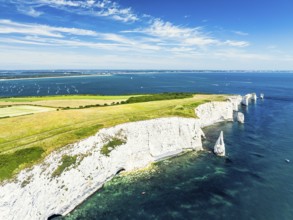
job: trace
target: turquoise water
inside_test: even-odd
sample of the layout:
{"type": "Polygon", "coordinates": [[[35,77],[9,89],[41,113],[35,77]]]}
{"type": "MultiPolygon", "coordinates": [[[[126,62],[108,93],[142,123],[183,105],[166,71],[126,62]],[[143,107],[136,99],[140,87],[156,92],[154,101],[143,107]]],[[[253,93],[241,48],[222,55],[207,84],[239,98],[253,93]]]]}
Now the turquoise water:
{"type": "MultiPolygon", "coordinates": [[[[80,93],[107,94],[142,93],[176,91],[243,94],[251,92],[264,93],[266,98],[240,110],[245,114],[246,121],[243,126],[236,123],[221,123],[204,129],[207,138],[204,144],[205,151],[199,154],[190,153],[158,163],[153,168],[150,172],[144,172],[127,176],[118,176],[107,184],[64,219],[237,219],[241,220],[252,219],[262,220],[287,219],[293,219],[293,88],[293,74],[277,73],[226,73],[166,73],[162,74],[154,73],[136,75],[132,73],[124,75],[120,74],[106,77],[47,79],[42,79],[11,81],[0,81],[0,96],[9,96],[36,95],[38,84],[46,93],[49,86],[51,92],[61,85],[66,88],[74,86],[80,93]],[[223,130],[226,144],[227,159],[216,157],[207,151],[211,150],[221,130],[223,130]],[[284,159],[288,159],[292,162],[288,163],[284,159]]],[[[66,94],[67,90],[62,89],[60,93],[66,94]]]]}

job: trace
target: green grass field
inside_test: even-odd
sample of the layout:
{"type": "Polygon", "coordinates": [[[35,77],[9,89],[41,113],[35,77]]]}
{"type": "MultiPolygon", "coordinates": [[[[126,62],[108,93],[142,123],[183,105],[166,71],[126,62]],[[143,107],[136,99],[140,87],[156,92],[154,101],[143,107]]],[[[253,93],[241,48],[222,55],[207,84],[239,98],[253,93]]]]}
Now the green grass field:
{"type": "MultiPolygon", "coordinates": [[[[144,102],[128,104],[88,108],[83,109],[57,110],[38,113],[16,117],[4,118],[0,119],[0,165],[2,165],[0,172],[0,181],[11,177],[20,170],[33,164],[41,160],[51,152],[64,146],[78,141],[94,134],[100,129],[117,125],[122,123],[164,117],[178,116],[185,117],[195,117],[194,108],[200,104],[211,101],[223,101],[227,97],[223,95],[194,95],[189,98],[144,102]],[[26,160],[20,160],[16,162],[15,154],[27,151],[32,155],[26,160]],[[13,165],[10,166],[10,160],[13,165]]],[[[124,98],[129,98],[129,96],[103,96],[104,99],[118,100],[124,98]]],[[[33,100],[46,99],[50,97],[29,97],[20,100],[33,100]]],[[[12,110],[20,106],[13,106],[12,110]]],[[[14,99],[15,103],[19,104],[16,100],[20,99],[14,99]]],[[[75,96],[71,99],[75,99],[79,96],[75,96]]],[[[56,100],[58,97],[51,97],[56,100]]],[[[68,100],[72,97],[67,96],[68,100]]],[[[80,96],[83,98],[88,96],[80,96]]]]}

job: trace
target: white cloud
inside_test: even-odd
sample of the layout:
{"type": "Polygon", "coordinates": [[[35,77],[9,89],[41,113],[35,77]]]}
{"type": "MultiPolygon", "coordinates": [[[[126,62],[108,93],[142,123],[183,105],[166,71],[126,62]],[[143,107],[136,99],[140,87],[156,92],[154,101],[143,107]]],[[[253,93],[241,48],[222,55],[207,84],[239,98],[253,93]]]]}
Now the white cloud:
{"type": "Polygon", "coordinates": [[[142,31],[142,32],[155,36],[167,38],[178,38],[185,37],[183,38],[189,37],[193,35],[197,35],[198,33],[198,28],[190,29],[192,28],[185,28],[176,26],[169,22],[165,22],[160,19],[155,19],[151,26],[143,30],[142,31]]]}
{"type": "Polygon", "coordinates": [[[19,12],[22,12],[20,13],[25,14],[32,17],[38,17],[44,13],[40,11],[37,11],[35,8],[31,7],[22,6],[18,6],[17,8],[19,12]]]}
{"type": "Polygon", "coordinates": [[[110,8],[106,8],[103,10],[98,11],[94,12],[94,15],[104,17],[110,17],[114,19],[115,20],[126,22],[131,22],[139,20],[137,16],[132,13],[131,8],[120,9],[113,7],[108,7],[110,8]]]}
{"type": "Polygon", "coordinates": [[[248,36],[249,34],[245,32],[239,31],[233,31],[233,33],[234,33],[241,36],[248,36]]]}
{"type": "Polygon", "coordinates": [[[24,39],[20,39],[4,38],[0,38],[0,43],[7,44],[5,45],[9,44],[13,44],[13,45],[17,44],[32,45],[43,45],[47,46],[51,45],[49,43],[41,42],[32,41],[24,39]]]}
{"type": "Polygon", "coordinates": [[[103,40],[115,42],[125,44],[135,44],[135,41],[127,38],[123,36],[117,34],[109,33],[101,33],[99,37],[99,38],[103,40]]]}
{"type": "Polygon", "coordinates": [[[57,27],[35,24],[19,23],[8,20],[0,20],[0,33],[5,36],[1,37],[0,35],[0,43],[4,44],[33,45],[56,47],[62,48],[66,47],[77,48],[84,47],[92,49],[96,49],[115,52],[118,51],[127,51],[138,52],[157,51],[161,49],[161,47],[154,44],[148,38],[139,40],[128,38],[118,34],[110,33],[100,33],[89,30],[72,28],[57,27]],[[84,36],[81,38],[78,36],[84,36]]]}
{"type": "Polygon", "coordinates": [[[154,19],[151,24],[147,27],[143,29],[139,29],[128,31],[124,31],[124,33],[140,33],[155,37],[159,39],[163,42],[168,42],[168,44],[175,44],[179,45],[184,44],[198,46],[203,46],[207,45],[214,44],[216,41],[202,32],[200,27],[193,28],[189,28],[177,26],[173,24],[170,22],[164,22],[163,20],[159,19],[154,19]]]}
{"type": "Polygon", "coordinates": [[[72,13],[90,16],[105,17],[111,18],[111,19],[127,23],[128,22],[134,22],[140,19],[138,17],[131,8],[124,8],[119,4],[111,0],[51,0],[29,0],[25,1],[21,0],[7,0],[17,5],[18,8],[22,9],[29,8],[29,10],[19,10],[21,13],[32,16],[39,16],[41,12],[38,12],[35,7],[47,6],[72,13]]]}
{"type": "Polygon", "coordinates": [[[191,45],[198,46],[204,46],[209,45],[218,44],[218,41],[214,39],[210,38],[200,37],[192,37],[190,38],[186,38],[183,42],[188,45],[193,46],[191,45]]]}
{"type": "Polygon", "coordinates": [[[159,39],[165,44],[181,46],[199,47],[201,48],[211,46],[223,46],[240,47],[244,47],[249,46],[249,42],[243,41],[239,41],[229,40],[223,41],[219,39],[212,37],[207,33],[200,27],[190,28],[178,26],[175,25],[170,22],[165,22],[160,19],[154,19],[149,26],[143,29],[139,29],[128,31],[124,31],[124,33],[139,33],[148,35],[159,39]]]}
{"type": "Polygon", "coordinates": [[[191,56],[182,48],[178,48],[178,51],[183,53],[163,55],[157,54],[142,54],[138,56],[132,53],[124,53],[124,56],[108,53],[96,53],[87,54],[80,51],[64,50],[51,50],[46,48],[42,49],[36,48],[6,47],[0,46],[0,66],[4,69],[59,69],[66,68],[71,69],[75,68],[80,69],[158,69],[275,69],[282,63],[282,68],[293,69],[292,56],[285,59],[277,59],[273,56],[233,51],[220,51],[215,53],[201,54],[193,54],[191,56]]]}
{"type": "Polygon", "coordinates": [[[266,54],[252,53],[243,51],[231,50],[223,50],[221,51],[217,51],[213,53],[214,56],[231,60],[241,60],[245,62],[246,61],[252,60],[267,61],[271,61],[276,60],[276,57],[272,56],[273,55],[266,54]]]}
{"type": "Polygon", "coordinates": [[[95,1],[96,0],[87,0],[87,5],[90,6],[94,5],[95,1]]]}
{"type": "MultiPolygon", "coordinates": [[[[19,0],[12,0],[22,2],[23,8],[19,7],[18,10],[31,16],[36,17],[40,16],[42,12],[37,11],[43,6],[47,6],[74,13],[87,16],[92,16],[105,17],[124,22],[133,22],[141,19],[140,25],[144,25],[139,28],[113,33],[101,33],[96,31],[76,28],[50,26],[41,24],[16,22],[9,20],[0,20],[0,47],[7,46],[15,46],[19,48],[26,48],[32,51],[32,58],[26,57],[26,60],[33,60],[39,50],[43,52],[49,60],[49,55],[44,52],[48,49],[53,53],[49,54],[66,54],[70,59],[65,59],[68,63],[72,62],[77,63],[77,59],[67,54],[67,51],[78,53],[82,53],[82,60],[86,60],[85,57],[89,58],[87,62],[91,67],[102,67],[100,66],[95,66],[94,59],[90,59],[93,54],[100,54],[95,58],[112,63],[113,60],[100,58],[109,55],[113,58],[118,59],[116,63],[118,68],[123,68],[125,64],[119,61],[131,63],[135,60],[143,64],[140,67],[139,63],[135,68],[143,68],[148,67],[153,68],[160,66],[166,68],[172,63],[173,67],[196,68],[195,61],[201,62],[203,66],[218,60],[233,61],[238,60],[258,60],[267,61],[270,57],[260,54],[249,53],[244,51],[244,47],[248,47],[250,43],[246,41],[240,41],[229,39],[220,39],[204,28],[200,27],[192,27],[176,25],[170,22],[154,18],[148,15],[143,15],[139,17],[133,12],[131,8],[122,8],[119,4],[109,0],[29,0],[25,1],[19,0]]],[[[238,32],[234,34],[246,36],[246,32],[238,32]]],[[[58,65],[62,65],[61,55],[59,60],[57,60],[58,65]]],[[[14,55],[17,58],[17,51],[14,55]]],[[[9,53],[13,58],[13,53],[9,53]]],[[[80,64],[80,68],[84,64],[80,64]]]]}
{"type": "Polygon", "coordinates": [[[245,41],[236,41],[228,40],[222,43],[229,46],[238,47],[246,47],[250,45],[250,43],[245,41]]]}
{"type": "Polygon", "coordinates": [[[165,61],[177,62],[178,67],[180,65],[179,61],[187,65],[186,59],[190,60],[190,64],[192,64],[191,60],[201,59],[201,61],[213,59],[219,59],[232,60],[235,54],[241,59],[248,59],[252,56],[246,53],[234,52],[229,51],[225,54],[217,49],[242,48],[250,44],[244,41],[222,40],[212,37],[200,27],[190,28],[175,25],[169,22],[165,22],[159,19],[154,20],[144,28],[116,33],[102,33],[90,30],[64,27],[57,27],[39,24],[29,23],[23,23],[0,19],[0,47],[7,46],[16,46],[20,48],[26,48],[29,50],[42,51],[50,50],[58,53],[67,51],[71,51],[76,53],[81,52],[84,56],[97,53],[101,55],[106,54],[124,57],[128,57],[127,62],[133,61],[135,56],[141,63],[145,63],[145,56],[150,61],[156,62],[166,57],[165,61]]]}
{"type": "Polygon", "coordinates": [[[73,28],[57,27],[50,26],[37,24],[12,22],[14,21],[0,19],[0,34],[14,34],[35,35],[40,36],[55,37],[59,37],[57,38],[63,37],[63,34],[79,35],[86,36],[95,36],[99,35],[96,32],[89,30],[73,28]]]}
{"type": "Polygon", "coordinates": [[[39,0],[40,3],[43,3],[49,5],[61,6],[65,6],[78,7],[82,5],[82,2],[81,1],[77,1],[63,0],[39,0]]]}

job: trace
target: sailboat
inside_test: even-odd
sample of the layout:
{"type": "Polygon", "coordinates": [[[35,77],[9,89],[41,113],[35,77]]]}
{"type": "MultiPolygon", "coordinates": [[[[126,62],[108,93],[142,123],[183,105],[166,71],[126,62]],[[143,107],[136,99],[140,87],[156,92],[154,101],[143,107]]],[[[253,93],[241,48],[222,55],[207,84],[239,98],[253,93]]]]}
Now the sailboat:
{"type": "Polygon", "coordinates": [[[214,147],[214,153],[218,156],[225,156],[225,145],[223,137],[223,131],[221,131],[220,135],[214,147]]]}

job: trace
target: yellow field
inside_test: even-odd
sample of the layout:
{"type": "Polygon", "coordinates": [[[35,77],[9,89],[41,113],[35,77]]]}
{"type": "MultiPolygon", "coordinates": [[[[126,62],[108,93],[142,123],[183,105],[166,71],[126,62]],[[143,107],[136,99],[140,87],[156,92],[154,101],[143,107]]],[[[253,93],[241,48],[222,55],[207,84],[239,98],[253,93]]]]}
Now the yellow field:
{"type": "Polygon", "coordinates": [[[69,96],[63,95],[65,96],[59,96],[37,97],[29,97],[7,98],[0,98],[0,106],[6,106],[18,104],[21,105],[29,105],[42,106],[60,108],[70,107],[71,108],[76,108],[81,106],[94,105],[98,105],[96,104],[102,105],[106,104],[111,105],[114,101],[115,103],[127,100],[130,96],[131,95],[125,96],[112,96],[90,95],[73,95],[69,96]]]}
{"type": "Polygon", "coordinates": [[[0,118],[7,117],[13,117],[18,116],[31,114],[43,112],[56,111],[56,109],[52,108],[50,108],[34,106],[21,105],[19,106],[14,106],[2,108],[0,108],[0,118]]]}
{"type": "Polygon", "coordinates": [[[15,105],[16,103],[22,105],[26,105],[43,106],[57,108],[64,108],[68,107],[73,108],[77,108],[81,106],[94,105],[98,105],[96,104],[102,105],[106,104],[109,105],[113,103],[114,101],[115,103],[118,102],[124,101],[127,99],[119,99],[115,100],[54,100],[44,101],[24,102],[0,102],[0,106],[4,106],[15,105]]]}

